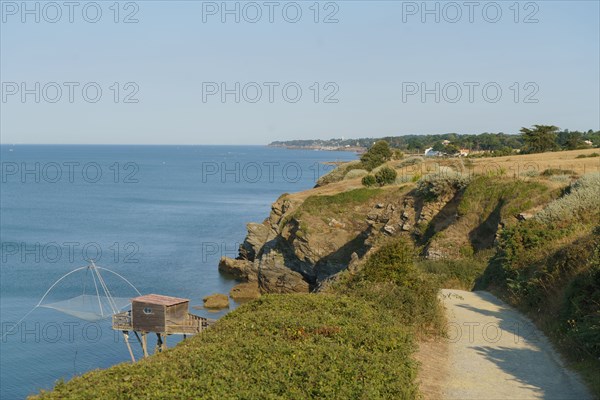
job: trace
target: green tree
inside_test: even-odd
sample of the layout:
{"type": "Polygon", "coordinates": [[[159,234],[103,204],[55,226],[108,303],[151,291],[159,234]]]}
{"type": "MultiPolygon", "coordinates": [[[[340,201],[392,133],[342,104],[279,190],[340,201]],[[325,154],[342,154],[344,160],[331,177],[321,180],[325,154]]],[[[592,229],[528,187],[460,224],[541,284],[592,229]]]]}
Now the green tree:
{"type": "Polygon", "coordinates": [[[452,155],[456,154],[460,152],[460,148],[456,145],[452,143],[451,143],[446,146],[445,151],[448,154],[452,155]]]}
{"type": "Polygon", "coordinates": [[[568,132],[565,138],[564,145],[563,145],[566,150],[574,150],[582,147],[583,145],[582,133],[575,131],[573,132],[568,132]]]}
{"type": "Polygon", "coordinates": [[[520,130],[524,143],[523,151],[527,153],[537,153],[555,150],[558,148],[557,139],[557,133],[560,129],[558,127],[550,125],[534,125],[532,130],[524,127],[520,130]]]}
{"type": "Polygon", "coordinates": [[[392,152],[387,141],[381,140],[375,143],[368,151],[361,156],[361,161],[364,166],[364,168],[370,171],[377,167],[385,162],[390,160],[392,156],[392,152]]]}
{"type": "Polygon", "coordinates": [[[441,141],[437,141],[432,147],[433,152],[434,151],[441,152],[445,152],[445,150],[446,150],[444,145],[441,141]]]}

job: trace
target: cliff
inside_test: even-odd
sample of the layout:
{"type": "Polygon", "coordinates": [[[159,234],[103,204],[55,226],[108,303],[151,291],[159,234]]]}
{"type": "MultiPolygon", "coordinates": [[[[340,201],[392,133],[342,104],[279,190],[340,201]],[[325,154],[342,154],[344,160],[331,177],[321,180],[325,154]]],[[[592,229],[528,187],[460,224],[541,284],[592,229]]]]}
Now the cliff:
{"type": "Polygon", "coordinates": [[[458,171],[446,169],[447,175],[439,175],[432,180],[422,179],[419,184],[413,182],[375,188],[364,188],[358,178],[329,183],[301,193],[283,195],[273,203],[270,215],[261,223],[247,224],[247,234],[236,259],[222,257],[218,269],[243,281],[256,283],[262,293],[281,293],[308,292],[318,289],[323,283],[361,259],[384,237],[405,237],[419,247],[419,257],[428,260],[468,257],[476,253],[493,247],[499,228],[518,222],[519,215],[535,209],[560,194],[558,188],[550,182],[540,183],[500,177],[470,176],[465,177],[458,171]]]}

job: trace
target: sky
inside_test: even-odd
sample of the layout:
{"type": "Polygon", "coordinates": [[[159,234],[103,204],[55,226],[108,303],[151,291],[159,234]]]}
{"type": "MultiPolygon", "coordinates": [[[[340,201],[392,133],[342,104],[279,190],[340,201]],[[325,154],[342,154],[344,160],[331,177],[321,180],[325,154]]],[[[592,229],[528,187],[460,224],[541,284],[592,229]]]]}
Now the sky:
{"type": "Polygon", "coordinates": [[[521,127],[547,123],[573,130],[600,129],[600,10],[598,1],[475,2],[337,1],[258,2],[154,1],[75,1],[71,7],[59,2],[1,1],[0,37],[0,143],[149,144],[266,144],[275,140],[371,137],[411,134],[504,132],[516,134],[521,127]]]}

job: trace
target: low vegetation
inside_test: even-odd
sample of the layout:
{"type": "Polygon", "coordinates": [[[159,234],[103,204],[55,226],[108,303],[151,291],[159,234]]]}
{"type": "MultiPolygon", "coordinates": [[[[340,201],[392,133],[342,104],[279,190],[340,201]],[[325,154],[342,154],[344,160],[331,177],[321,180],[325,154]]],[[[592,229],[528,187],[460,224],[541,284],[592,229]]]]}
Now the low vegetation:
{"type": "Polygon", "coordinates": [[[331,195],[311,196],[306,199],[300,207],[299,211],[305,211],[313,215],[318,215],[327,212],[344,212],[350,204],[361,204],[367,201],[381,193],[381,189],[373,188],[360,188],[331,195]]]}
{"type": "Polygon", "coordinates": [[[441,332],[443,322],[441,311],[436,299],[438,288],[436,281],[423,276],[412,264],[412,248],[407,242],[392,242],[381,247],[367,259],[364,269],[357,275],[347,274],[331,294],[267,295],[243,306],[224,317],[211,329],[182,343],[175,348],[134,364],[121,364],[105,370],[92,371],[67,383],[58,383],[52,392],[42,392],[37,399],[123,398],[204,398],[208,399],[237,398],[322,398],[413,399],[419,396],[416,380],[417,366],[411,355],[416,350],[415,335],[441,332]]]}
{"type": "Polygon", "coordinates": [[[474,288],[478,279],[480,278],[487,265],[487,261],[485,257],[479,257],[477,258],[435,260],[422,260],[417,263],[417,268],[424,273],[429,275],[438,282],[438,285],[443,288],[466,290],[470,290],[474,288]]]}
{"type": "Polygon", "coordinates": [[[397,172],[393,169],[389,167],[385,166],[377,170],[378,171],[373,175],[369,174],[363,177],[361,182],[365,186],[369,187],[378,185],[379,187],[383,186],[396,183],[397,176],[397,172]]]}
{"type": "Polygon", "coordinates": [[[433,201],[445,196],[464,189],[466,188],[470,180],[470,176],[457,173],[437,173],[423,176],[417,183],[417,193],[421,195],[428,201],[433,201]]]}
{"type": "Polygon", "coordinates": [[[594,152],[595,153],[587,154],[581,154],[576,157],[577,159],[586,158],[591,158],[600,157],[600,153],[594,152]]]}
{"type": "Polygon", "coordinates": [[[600,384],[597,379],[597,372],[600,368],[600,252],[600,227],[596,226],[600,218],[600,175],[595,174],[585,176],[570,186],[563,196],[552,202],[533,218],[506,228],[501,232],[496,254],[491,260],[478,286],[493,291],[531,316],[562,350],[570,362],[585,375],[596,394],[600,396],[600,384]]]}

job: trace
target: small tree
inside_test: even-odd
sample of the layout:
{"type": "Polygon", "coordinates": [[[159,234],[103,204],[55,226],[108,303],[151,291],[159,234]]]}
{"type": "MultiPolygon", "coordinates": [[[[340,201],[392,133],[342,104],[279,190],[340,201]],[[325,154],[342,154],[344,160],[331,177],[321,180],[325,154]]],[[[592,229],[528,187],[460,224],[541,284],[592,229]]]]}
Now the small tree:
{"type": "Polygon", "coordinates": [[[440,141],[437,142],[433,144],[432,149],[434,151],[441,152],[445,152],[446,148],[442,142],[440,141]]]}
{"type": "Polygon", "coordinates": [[[520,131],[524,142],[524,152],[531,153],[537,153],[555,150],[558,148],[557,140],[557,133],[560,129],[556,126],[538,125],[533,125],[534,129],[531,129],[523,127],[520,131]]]}
{"type": "Polygon", "coordinates": [[[460,148],[456,145],[451,143],[445,147],[445,152],[451,155],[457,154],[460,152],[460,148]]]}
{"type": "Polygon", "coordinates": [[[361,181],[363,185],[369,187],[373,186],[377,184],[376,178],[372,175],[370,174],[365,176],[364,176],[361,181]]]}
{"type": "Polygon", "coordinates": [[[385,162],[390,160],[392,156],[392,152],[387,141],[381,140],[373,145],[368,151],[361,156],[361,161],[366,169],[370,171],[377,167],[385,162]]]}
{"type": "Polygon", "coordinates": [[[396,171],[394,169],[387,167],[382,167],[375,175],[375,179],[377,183],[379,186],[383,186],[387,184],[391,184],[395,182],[397,175],[396,171]]]}

